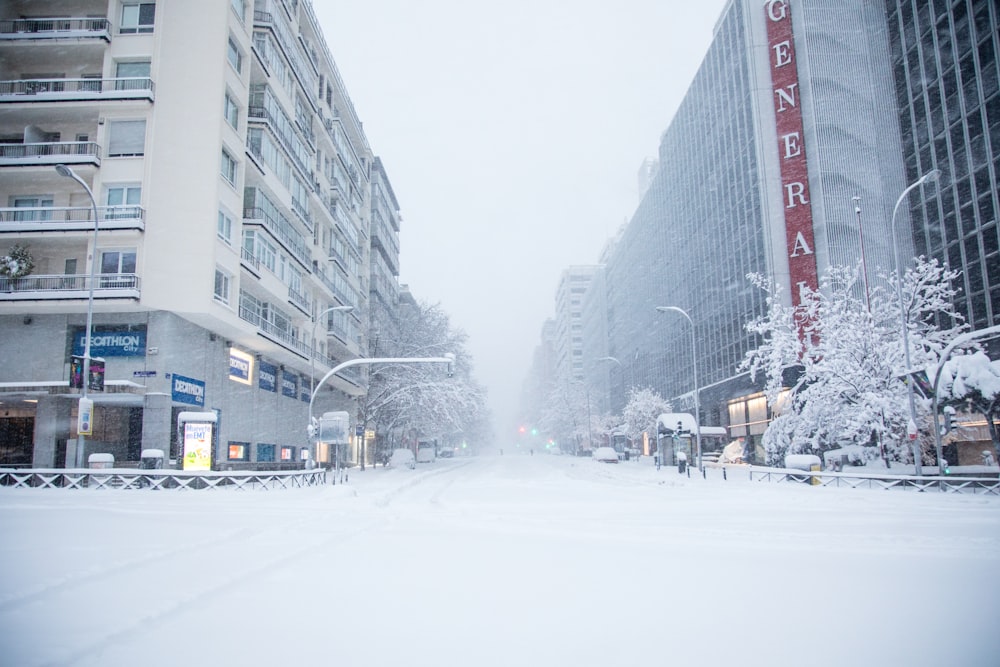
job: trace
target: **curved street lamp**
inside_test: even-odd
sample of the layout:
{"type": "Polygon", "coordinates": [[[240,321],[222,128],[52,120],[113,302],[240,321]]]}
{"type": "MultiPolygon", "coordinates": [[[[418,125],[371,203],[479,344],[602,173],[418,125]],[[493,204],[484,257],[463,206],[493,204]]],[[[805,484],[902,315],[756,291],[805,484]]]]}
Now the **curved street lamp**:
{"type": "MultiPolygon", "coordinates": [[[[906,312],[903,301],[902,286],[903,275],[901,271],[896,229],[897,213],[903,201],[910,192],[925,183],[935,181],[940,177],[940,170],[934,169],[923,176],[904,190],[899,197],[894,207],[891,222],[891,237],[893,245],[896,279],[896,288],[900,312],[905,366],[904,373],[909,374],[911,363],[908,338],[908,328],[906,312]]],[[[913,382],[912,378],[907,377],[907,390],[910,419],[907,432],[912,439],[915,469],[915,475],[921,475],[921,455],[916,420],[916,413],[913,392],[913,382]]]]}
{"type": "Polygon", "coordinates": [[[700,408],[699,387],[697,365],[697,351],[695,329],[693,321],[686,311],[678,307],[672,306],[659,306],[655,308],[659,312],[666,312],[671,311],[679,313],[687,319],[690,325],[691,331],[692,359],[694,387],[695,416],[696,428],[696,461],[699,472],[703,472],[702,463],[700,419],[700,408]]]}
{"type": "MultiPolygon", "coordinates": [[[[88,301],[84,347],[83,378],[80,408],[78,410],[78,434],[75,458],[76,467],[83,467],[82,457],[85,451],[85,436],[79,433],[85,403],[88,399],[88,390],[90,370],[90,358],[93,316],[94,288],[97,258],[97,247],[99,226],[96,201],[91,189],[84,180],[65,164],[59,164],[54,167],[59,175],[74,180],[84,188],[91,202],[94,226],[93,233],[93,253],[91,261],[88,288],[88,301]]],[[[91,414],[90,423],[93,423],[91,414]]]]}

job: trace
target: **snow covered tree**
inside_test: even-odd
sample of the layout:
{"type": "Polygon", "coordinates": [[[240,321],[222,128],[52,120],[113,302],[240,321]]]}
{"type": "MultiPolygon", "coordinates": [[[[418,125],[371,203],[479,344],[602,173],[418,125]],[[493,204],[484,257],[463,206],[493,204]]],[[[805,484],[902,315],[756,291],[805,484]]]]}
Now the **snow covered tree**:
{"type": "Polygon", "coordinates": [[[581,381],[563,378],[553,384],[541,413],[539,426],[543,432],[554,437],[556,441],[564,446],[568,442],[573,442],[572,449],[586,446],[594,436],[594,414],[588,388],[581,381]]]}
{"type": "MultiPolygon", "coordinates": [[[[905,369],[900,313],[895,274],[881,275],[881,283],[869,288],[870,309],[861,295],[858,268],[832,267],[821,278],[819,290],[802,289],[798,308],[782,304],[780,288],[755,274],[748,278],[768,293],[768,313],[746,325],[748,330],[761,336],[761,345],[749,352],[741,367],[755,376],[764,372],[769,406],[784,405],[762,438],[769,463],[779,463],[787,453],[820,452],[850,444],[866,444],[881,441],[888,455],[905,461],[907,455],[905,434],[909,416],[906,384],[900,379],[905,369]],[[790,368],[797,371],[794,381],[788,382],[790,368]]],[[[919,368],[936,361],[941,351],[965,326],[953,306],[955,272],[941,266],[936,260],[917,259],[915,266],[905,272],[901,285],[912,367],[919,368]]],[[[880,453],[873,447],[865,450],[871,459],[880,453]]],[[[917,408],[926,412],[924,401],[917,408]]]]}
{"type": "Polygon", "coordinates": [[[368,392],[359,403],[360,418],[365,427],[373,425],[385,435],[399,429],[414,430],[423,437],[440,438],[450,443],[463,439],[485,438],[489,430],[489,417],[486,405],[486,391],[472,378],[472,361],[466,349],[467,334],[452,327],[449,318],[439,305],[421,305],[402,311],[397,327],[373,343],[371,356],[389,358],[438,357],[450,352],[455,355],[454,374],[448,378],[442,364],[424,363],[398,363],[376,364],[371,367],[368,392]]]}
{"type": "Polygon", "coordinates": [[[672,404],[650,388],[632,388],[629,392],[627,403],[623,409],[622,416],[622,421],[625,427],[626,436],[633,442],[641,440],[642,433],[649,431],[655,436],[655,427],[660,414],[672,412],[672,404]]]}
{"type": "Polygon", "coordinates": [[[982,350],[951,357],[942,366],[938,386],[938,405],[949,405],[961,408],[967,408],[983,415],[986,421],[997,459],[1000,460],[1000,432],[997,422],[1000,417],[1000,360],[991,360],[982,350]]]}

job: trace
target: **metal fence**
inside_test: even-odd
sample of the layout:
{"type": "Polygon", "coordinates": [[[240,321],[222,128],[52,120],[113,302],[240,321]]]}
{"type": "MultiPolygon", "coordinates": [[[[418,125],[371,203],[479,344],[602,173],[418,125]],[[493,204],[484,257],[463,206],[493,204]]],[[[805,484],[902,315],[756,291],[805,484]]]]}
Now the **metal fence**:
{"type": "Polygon", "coordinates": [[[954,492],[993,495],[1000,495],[1000,479],[994,477],[897,475],[824,471],[807,471],[788,469],[766,468],[749,466],[749,477],[751,481],[768,482],[785,482],[804,483],[823,487],[914,490],[918,492],[929,491],[954,492]]]}
{"type": "Polygon", "coordinates": [[[299,488],[324,485],[327,480],[327,471],[321,468],[289,471],[222,471],[202,472],[174,470],[107,469],[24,469],[0,468],[0,487],[68,489],[113,489],[128,490],[161,489],[197,490],[210,489],[261,490],[299,488]]]}

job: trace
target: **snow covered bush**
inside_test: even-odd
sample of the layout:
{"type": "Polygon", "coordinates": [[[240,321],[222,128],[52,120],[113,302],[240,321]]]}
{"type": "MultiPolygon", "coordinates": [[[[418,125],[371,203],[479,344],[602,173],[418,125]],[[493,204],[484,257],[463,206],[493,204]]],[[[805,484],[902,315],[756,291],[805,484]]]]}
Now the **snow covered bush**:
{"type": "MultiPolygon", "coordinates": [[[[786,453],[820,453],[851,444],[872,445],[866,450],[869,459],[881,455],[905,461],[908,455],[906,433],[909,416],[907,385],[901,380],[905,367],[900,310],[895,274],[881,275],[879,283],[869,287],[866,298],[858,268],[833,266],[822,276],[818,290],[802,289],[799,307],[785,305],[780,287],[758,275],[747,276],[757,286],[767,292],[768,313],[747,324],[747,330],[760,336],[761,344],[749,352],[741,367],[755,377],[760,372],[766,376],[765,392],[770,406],[783,402],[783,412],[772,421],[762,439],[769,463],[783,459],[786,453]]],[[[933,364],[951,339],[967,328],[952,304],[956,291],[952,286],[959,273],[920,257],[912,268],[906,271],[901,284],[912,368],[933,364]]],[[[917,410],[927,414],[926,402],[918,401],[917,410]]]]}
{"type": "Polygon", "coordinates": [[[15,244],[10,249],[8,254],[0,257],[0,275],[12,279],[17,279],[29,275],[34,268],[34,262],[27,246],[23,246],[19,244],[15,244]]]}
{"type": "MultiPolygon", "coordinates": [[[[969,409],[982,414],[985,418],[998,460],[1000,460],[1000,435],[996,421],[1000,416],[1000,360],[991,360],[984,352],[976,350],[966,354],[961,354],[948,359],[942,366],[937,392],[939,404],[969,409]]],[[[929,377],[934,372],[935,368],[928,368],[929,377]]]]}

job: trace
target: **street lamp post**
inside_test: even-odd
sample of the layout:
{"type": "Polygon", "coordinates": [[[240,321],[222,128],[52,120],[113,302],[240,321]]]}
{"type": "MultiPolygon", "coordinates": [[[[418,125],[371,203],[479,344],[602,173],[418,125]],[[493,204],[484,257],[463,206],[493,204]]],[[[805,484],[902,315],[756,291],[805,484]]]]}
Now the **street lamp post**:
{"type": "MultiPolygon", "coordinates": [[[[82,412],[87,401],[90,370],[90,360],[93,317],[94,287],[96,270],[98,233],[99,226],[96,201],[91,189],[83,179],[67,166],[59,163],[55,168],[56,172],[61,176],[74,180],[81,185],[86,192],[91,202],[94,226],[93,233],[93,245],[88,286],[88,300],[82,373],[83,377],[80,410],[82,412]]],[[[75,458],[76,467],[83,467],[82,457],[85,451],[85,436],[79,433],[79,424],[75,458]]]]}
{"type": "MultiPolygon", "coordinates": [[[[896,288],[899,305],[904,353],[905,373],[909,374],[911,362],[908,339],[908,326],[902,291],[902,284],[903,276],[901,270],[896,229],[897,213],[903,201],[910,192],[925,183],[938,180],[941,171],[934,169],[923,176],[904,190],[899,197],[894,207],[891,222],[891,237],[893,245],[896,279],[896,288]]],[[[908,434],[912,440],[915,469],[915,475],[921,475],[921,456],[916,419],[916,412],[911,378],[907,378],[907,391],[910,420],[908,427],[908,434]]]]}
{"type": "Polygon", "coordinates": [[[693,321],[686,311],[678,307],[672,306],[659,306],[655,309],[660,312],[664,312],[673,311],[681,314],[688,320],[691,330],[692,358],[694,389],[695,415],[696,429],[696,459],[699,472],[703,472],[702,463],[700,419],[700,406],[699,387],[697,365],[697,350],[695,329],[693,321]]]}
{"type": "MultiPolygon", "coordinates": [[[[310,396],[315,391],[315,362],[316,328],[320,320],[329,313],[337,311],[344,312],[349,312],[353,310],[353,306],[333,306],[325,310],[317,316],[313,317],[312,338],[312,348],[310,352],[310,396]]],[[[314,459],[315,461],[319,451],[313,452],[314,459]]]]}
{"type": "Polygon", "coordinates": [[[309,420],[307,426],[307,431],[312,438],[318,431],[318,424],[313,415],[314,401],[321,386],[330,378],[344,369],[358,365],[367,365],[379,363],[447,363],[447,377],[453,377],[456,356],[452,353],[446,353],[440,357],[414,357],[392,358],[357,358],[340,363],[325,374],[312,390],[309,403],[309,420]]]}
{"type": "Polygon", "coordinates": [[[866,264],[863,231],[861,217],[860,196],[852,197],[855,207],[855,212],[857,219],[859,235],[860,252],[866,303],[866,309],[870,314],[870,298],[868,278],[866,264]]]}

